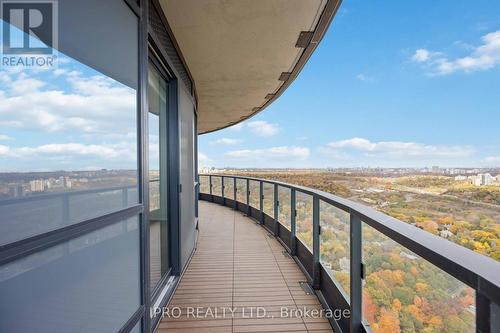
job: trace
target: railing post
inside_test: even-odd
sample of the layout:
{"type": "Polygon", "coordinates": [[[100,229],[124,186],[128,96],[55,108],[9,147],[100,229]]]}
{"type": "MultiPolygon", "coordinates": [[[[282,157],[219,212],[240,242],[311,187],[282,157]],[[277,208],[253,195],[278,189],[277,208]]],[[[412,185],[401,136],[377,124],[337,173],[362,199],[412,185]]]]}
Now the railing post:
{"type": "Polygon", "coordinates": [[[260,193],[259,197],[259,201],[260,219],[260,224],[264,224],[264,219],[263,202],[264,198],[263,183],[262,181],[259,181],[259,193],[260,193]]]}
{"type": "Polygon", "coordinates": [[[358,333],[362,332],[362,269],[362,222],[360,218],[351,211],[350,214],[350,307],[351,311],[350,316],[350,333],[358,333]]]}
{"type": "Polygon", "coordinates": [[[122,207],[127,207],[128,205],[128,190],[129,189],[125,188],[123,189],[122,190],[122,207]]]}
{"type": "MultiPolygon", "coordinates": [[[[70,194],[66,193],[62,196],[62,226],[69,225],[70,223],[70,210],[69,206],[70,204],[69,199],[69,195],[70,194]]],[[[65,242],[63,246],[63,249],[65,253],[70,253],[69,248],[69,242],[65,242]]]]}
{"type": "Polygon", "coordinates": [[[250,183],[248,177],[246,180],[246,196],[247,212],[247,216],[251,216],[250,201],[250,183]]]}
{"type": "Polygon", "coordinates": [[[485,333],[500,332],[500,306],[491,301],[487,296],[480,292],[481,291],[476,290],[476,333],[485,333]]]}
{"type": "Polygon", "coordinates": [[[225,195],[224,191],[225,185],[224,178],[225,177],[221,176],[221,193],[222,197],[223,205],[226,205],[225,195]]]}
{"type": "Polygon", "coordinates": [[[215,201],[213,200],[212,189],[212,175],[209,175],[209,190],[210,198],[211,202],[215,201]]]}
{"type": "Polygon", "coordinates": [[[296,192],[294,188],[291,188],[291,200],[290,205],[291,209],[290,218],[291,228],[290,245],[291,255],[294,256],[296,255],[296,202],[296,192]]]}
{"type": "Polygon", "coordinates": [[[319,204],[319,200],[318,196],[314,195],[313,198],[313,278],[312,287],[315,289],[320,289],[320,229],[320,225],[319,204]]]}
{"type": "Polygon", "coordinates": [[[276,184],[274,184],[274,198],[273,203],[274,201],[273,207],[274,205],[274,212],[273,210],[275,225],[274,236],[279,237],[279,210],[278,191],[278,185],[276,184]]]}
{"type": "Polygon", "coordinates": [[[234,201],[234,208],[236,211],[237,207],[237,178],[235,177],[233,177],[233,191],[234,197],[233,195],[234,201]]]}

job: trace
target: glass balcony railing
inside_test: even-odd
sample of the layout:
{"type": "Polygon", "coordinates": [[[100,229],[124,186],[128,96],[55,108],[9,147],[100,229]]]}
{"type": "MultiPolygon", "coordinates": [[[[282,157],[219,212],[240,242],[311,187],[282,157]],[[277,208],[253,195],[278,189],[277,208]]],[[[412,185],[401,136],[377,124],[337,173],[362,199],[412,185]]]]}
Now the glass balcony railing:
{"type": "Polygon", "coordinates": [[[256,219],[280,240],[307,275],[310,283],[327,307],[333,310],[348,311],[348,315],[334,320],[331,324],[343,332],[493,332],[498,329],[500,314],[500,263],[496,261],[367,207],[319,190],[284,183],[245,177],[224,175],[224,184],[233,184],[231,197],[219,198],[217,194],[208,191],[220,176],[204,175],[206,185],[201,187],[200,199],[221,203],[239,210],[256,219]]]}
{"type": "Polygon", "coordinates": [[[138,201],[138,187],[134,185],[101,188],[54,192],[0,200],[0,214],[1,218],[0,229],[0,246],[29,238],[64,227],[76,224],[84,220],[111,213],[128,207],[135,206],[138,201]]]}

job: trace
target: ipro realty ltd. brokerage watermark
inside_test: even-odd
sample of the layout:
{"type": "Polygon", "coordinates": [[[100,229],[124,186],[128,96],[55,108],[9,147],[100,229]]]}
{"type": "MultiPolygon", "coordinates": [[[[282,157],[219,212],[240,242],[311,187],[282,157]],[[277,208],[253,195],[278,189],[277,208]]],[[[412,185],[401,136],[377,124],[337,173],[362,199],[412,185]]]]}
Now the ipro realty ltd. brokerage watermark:
{"type": "Polygon", "coordinates": [[[0,67],[49,68],[56,66],[58,41],[58,4],[57,0],[0,0],[0,17],[2,21],[0,37],[1,37],[0,63],[0,67]]]}
{"type": "Polygon", "coordinates": [[[343,318],[350,318],[350,309],[320,309],[304,307],[300,308],[281,307],[278,311],[269,311],[263,307],[174,307],[157,307],[149,309],[151,318],[159,316],[163,318],[176,318],[185,317],[189,318],[222,319],[232,318],[236,317],[241,318],[322,318],[333,319],[337,321],[343,318]]]}

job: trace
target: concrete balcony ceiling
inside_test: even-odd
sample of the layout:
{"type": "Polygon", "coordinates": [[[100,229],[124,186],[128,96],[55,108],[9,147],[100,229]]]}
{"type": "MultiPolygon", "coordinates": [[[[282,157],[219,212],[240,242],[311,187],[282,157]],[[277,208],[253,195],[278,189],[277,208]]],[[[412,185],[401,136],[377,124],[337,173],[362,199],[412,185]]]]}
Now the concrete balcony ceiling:
{"type": "Polygon", "coordinates": [[[204,133],[230,126],[248,118],[264,109],[284,91],[298,74],[323,36],[341,1],[339,0],[179,0],[160,0],[160,3],[194,81],[198,104],[198,133],[204,133]]]}

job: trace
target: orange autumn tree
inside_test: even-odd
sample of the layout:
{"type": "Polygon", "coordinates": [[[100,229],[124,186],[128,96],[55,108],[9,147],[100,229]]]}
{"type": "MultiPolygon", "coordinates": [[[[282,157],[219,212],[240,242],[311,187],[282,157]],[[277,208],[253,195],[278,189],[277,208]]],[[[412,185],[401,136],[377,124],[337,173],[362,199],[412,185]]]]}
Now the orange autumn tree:
{"type": "Polygon", "coordinates": [[[400,327],[400,323],[398,313],[392,310],[389,310],[385,308],[381,308],[381,315],[379,320],[374,326],[373,324],[373,329],[374,333],[401,333],[400,327]]]}

